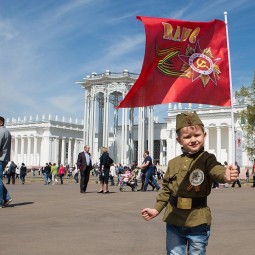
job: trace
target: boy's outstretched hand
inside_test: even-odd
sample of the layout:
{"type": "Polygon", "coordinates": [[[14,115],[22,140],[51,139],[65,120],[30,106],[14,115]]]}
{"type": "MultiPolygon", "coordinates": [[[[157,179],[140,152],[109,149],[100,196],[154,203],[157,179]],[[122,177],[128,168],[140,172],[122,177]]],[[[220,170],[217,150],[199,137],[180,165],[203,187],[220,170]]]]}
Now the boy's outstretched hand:
{"type": "Polygon", "coordinates": [[[236,181],[238,178],[238,173],[237,166],[233,165],[229,165],[226,169],[225,177],[225,181],[228,182],[236,181]]]}
{"type": "Polygon", "coordinates": [[[158,215],[159,213],[156,209],[146,208],[144,208],[141,213],[143,218],[147,221],[151,220],[152,219],[158,215]]]}

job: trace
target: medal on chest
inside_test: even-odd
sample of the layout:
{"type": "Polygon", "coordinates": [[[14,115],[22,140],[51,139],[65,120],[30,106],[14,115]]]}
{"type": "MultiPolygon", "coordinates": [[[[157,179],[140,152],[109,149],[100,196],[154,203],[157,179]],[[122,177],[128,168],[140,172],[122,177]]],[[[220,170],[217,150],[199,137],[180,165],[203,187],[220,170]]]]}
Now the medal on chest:
{"type": "Polygon", "coordinates": [[[189,179],[190,183],[187,188],[188,191],[191,191],[194,187],[195,192],[199,192],[200,190],[200,185],[203,183],[204,179],[204,172],[200,169],[196,168],[198,169],[193,170],[190,174],[189,179]]]}

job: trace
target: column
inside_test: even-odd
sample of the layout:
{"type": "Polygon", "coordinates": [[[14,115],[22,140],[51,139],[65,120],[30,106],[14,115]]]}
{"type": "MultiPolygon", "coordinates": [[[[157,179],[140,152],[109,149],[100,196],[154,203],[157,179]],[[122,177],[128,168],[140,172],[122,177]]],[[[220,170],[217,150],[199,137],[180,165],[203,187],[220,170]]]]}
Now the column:
{"type": "Polygon", "coordinates": [[[60,164],[59,153],[59,137],[56,137],[55,140],[55,154],[54,152],[55,156],[54,161],[58,166],[60,164]]]}
{"type": "Polygon", "coordinates": [[[53,137],[45,137],[46,143],[48,142],[48,156],[49,162],[53,163],[57,163],[52,161],[55,161],[53,160],[52,149],[53,141],[53,137]]]}
{"type": "Polygon", "coordinates": [[[159,164],[162,165],[165,160],[164,159],[164,153],[166,148],[164,148],[164,140],[160,140],[160,153],[159,164]]]}
{"type": "Polygon", "coordinates": [[[173,150],[172,146],[173,148],[172,136],[172,132],[171,130],[167,130],[168,136],[167,135],[166,146],[166,158],[168,159],[172,159],[173,157],[173,150]]]}
{"type": "Polygon", "coordinates": [[[14,155],[14,162],[17,163],[18,161],[18,141],[19,141],[18,137],[15,136],[15,140],[14,155]]]}
{"type": "Polygon", "coordinates": [[[84,129],[83,138],[84,144],[87,144],[88,142],[88,134],[89,118],[89,100],[88,91],[85,90],[85,94],[84,107],[84,129]]]}
{"type": "Polygon", "coordinates": [[[167,150],[168,152],[170,147],[170,153],[171,157],[169,158],[173,158],[177,156],[177,145],[176,136],[175,129],[171,129],[170,132],[171,132],[170,135],[170,141],[169,145],[167,142],[167,150]]]}
{"type": "MultiPolygon", "coordinates": [[[[98,98],[98,123],[97,127],[98,137],[98,142],[97,151],[103,146],[104,146],[103,136],[104,132],[104,97],[103,99],[100,93],[97,98],[98,98]]],[[[95,125],[96,127],[96,122],[95,125]]]]}
{"type": "Polygon", "coordinates": [[[206,134],[205,145],[204,147],[207,152],[209,149],[209,142],[210,138],[209,140],[210,135],[209,130],[208,128],[205,128],[205,131],[207,135],[206,134]]]}
{"type": "Polygon", "coordinates": [[[124,108],[124,136],[123,151],[123,162],[126,163],[130,163],[128,162],[127,161],[127,149],[128,151],[127,146],[128,148],[127,143],[128,137],[127,130],[128,132],[127,127],[127,108],[124,108]]]}
{"type": "Polygon", "coordinates": [[[233,145],[234,147],[233,143],[232,132],[232,128],[230,125],[228,128],[228,145],[229,143],[228,150],[228,164],[234,163],[233,160],[233,145]]]}
{"type": "Polygon", "coordinates": [[[20,164],[24,162],[24,148],[25,138],[23,135],[21,138],[21,158],[19,159],[22,161],[17,163],[21,163],[20,164]]]}
{"type": "Polygon", "coordinates": [[[67,138],[63,137],[62,139],[61,154],[61,162],[64,166],[66,163],[65,155],[66,149],[65,139],[67,138]]]}
{"type": "MultiPolygon", "coordinates": [[[[124,122],[125,124],[124,119],[124,113],[125,115],[124,109],[126,108],[122,108],[122,119],[121,134],[121,162],[123,165],[124,161],[124,157],[123,159],[124,151],[124,122]]],[[[124,99],[124,96],[123,97],[124,99]]]]}
{"type": "Polygon", "coordinates": [[[72,149],[72,138],[69,138],[68,145],[68,163],[70,167],[72,164],[72,153],[71,155],[72,149]]]}
{"type": "MultiPolygon", "coordinates": [[[[93,142],[94,128],[95,119],[94,121],[95,111],[94,112],[95,107],[95,96],[93,95],[90,100],[90,114],[89,114],[90,116],[88,124],[89,126],[89,140],[88,142],[92,148],[93,145],[93,142]]],[[[93,149],[92,150],[93,152],[93,149]]]]}
{"type": "Polygon", "coordinates": [[[150,155],[152,158],[153,160],[154,156],[154,111],[152,106],[151,106],[149,107],[148,108],[148,148],[150,155]]]}
{"type": "Polygon", "coordinates": [[[36,166],[37,164],[37,146],[38,140],[37,136],[34,136],[34,152],[33,165],[36,166]]]}
{"type": "MultiPolygon", "coordinates": [[[[89,143],[91,150],[90,150],[92,153],[92,160],[94,159],[95,151],[99,151],[98,150],[94,145],[95,141],[96,125],[96,100],[94,95],[93,98],[93,105],[92,120],[91,119],[92,123],[92,132],[91,132],[92,134],[91,139],[89,143]]],[[[83,146],[85,146],[84,144],[83,146]]]]}
{"type": "Polygon", "coordinates": [[[109,140],[108,142],[109,138],[109,96],[107,93],[106,97],[105,112],[105,146],[108,147],[109,145],[108,146],[109,140]]]}
{"type": "Polygon", "coordinates": [[[79,142],[76,138],[74,141],[73,159],[73,166],[77,161],[79,150],[79,142]]]}
{"type": "Polygon", "coordinates": [[[145,131],[145,118],[144,111],[145,111],[144,107],[139,107],[138,110],[138,144],[138,164],[141,164],[143,161],[143,155],[145,147],[145,135],[144,137],[145,131]]]}
{"type": "Polygon", "coordinates": [[[104,95],[104,103],[103,120],[103,146],[108,147],[108,135],[109,137],[108,131],[109,119],[108,121],[109,109],[109,100],[108,95],[106,92],[104,95]]]}
{"type": "Polygon", "coordinates": [[[27,165],[31,165],[31,136],[28,136],[28,143],[27,158],[27,165]]]}
{"type": "Polygon", "coordinates": [[[134,159],[134,147],[133,136],[134,120],[134,110],[132,107],[129,111],[129,126],[128,124],[129,128],[128,132],[129,134],[128,142],[128,146],[129,154],[128,152],[129,158],[129,163],[131,163],[134,159]]]}
{"type": "Polygon", "coordinates": [[[113,134],[114,144],[113,142],[114,148],[114,156],[115,156],[114,160],[117,161],[119,158],[117,145],[117,141],[116,137],[117,135],[118,119],[118,111],[114,106],[114,130],[113,134]]]}
{"type": "Polygon", "coordinates": [[[221,161],[221,129],[220,127],[216,127],[217,131],[217,151],[216,149],[217,159],[220,163],[221,161]]]}

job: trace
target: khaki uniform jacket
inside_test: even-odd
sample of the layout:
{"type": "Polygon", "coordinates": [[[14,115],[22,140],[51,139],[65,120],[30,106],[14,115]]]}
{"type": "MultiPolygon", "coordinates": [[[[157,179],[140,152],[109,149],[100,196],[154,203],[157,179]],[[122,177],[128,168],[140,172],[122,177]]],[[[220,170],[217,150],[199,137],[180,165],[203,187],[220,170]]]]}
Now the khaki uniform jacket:
{"type": "Polygon", "coordinates": [[[191,227],[197,226],[203,224],[211,225],[211,213],[209,207],[186,209],[180,209],[169,204],[170,196],[171,195],[184,198],[203,198],[208,196],[211,191],[212,181],[217,181],[223,183],[225,182],[224,177],[226,168],[218,162],[213,154],[201,150],[200,152],[193,154],[183,154],[173,159],[168,162],[168,168],[163,179],[163,187],[161,191],[157,196],[154,208],[160,213],[165,207],[166,209],[162,220],[172,225],[191,227]],[[202,183],[197,186],[192,186],[190,180],[190,175],[196,183],[196,180],[194,169],[200,171],[200,176],[202,171],[203,178],[198,181],[202,183]]]}

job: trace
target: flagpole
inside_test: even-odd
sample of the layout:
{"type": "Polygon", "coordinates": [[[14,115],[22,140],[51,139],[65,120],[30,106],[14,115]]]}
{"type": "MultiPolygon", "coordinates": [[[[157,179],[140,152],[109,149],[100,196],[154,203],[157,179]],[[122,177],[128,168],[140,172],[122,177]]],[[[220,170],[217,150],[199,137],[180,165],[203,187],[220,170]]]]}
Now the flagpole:
{"type": "Polygon", "coordinates": [[[231,118],[232,142],[232,164],[234,164],[236,160],[236,155],[235,147],[236,149],[235,142],[235,133],[234,118],[233,101],[233,96],[232,81],[231,64],[230,53],[229,40],[228,31],[228,27],[227,12],[225,11],[224,13],[226,28],[227,46],[228,50],[228,54],[229,72],[230,89],[231,103],[231,118]]]}

